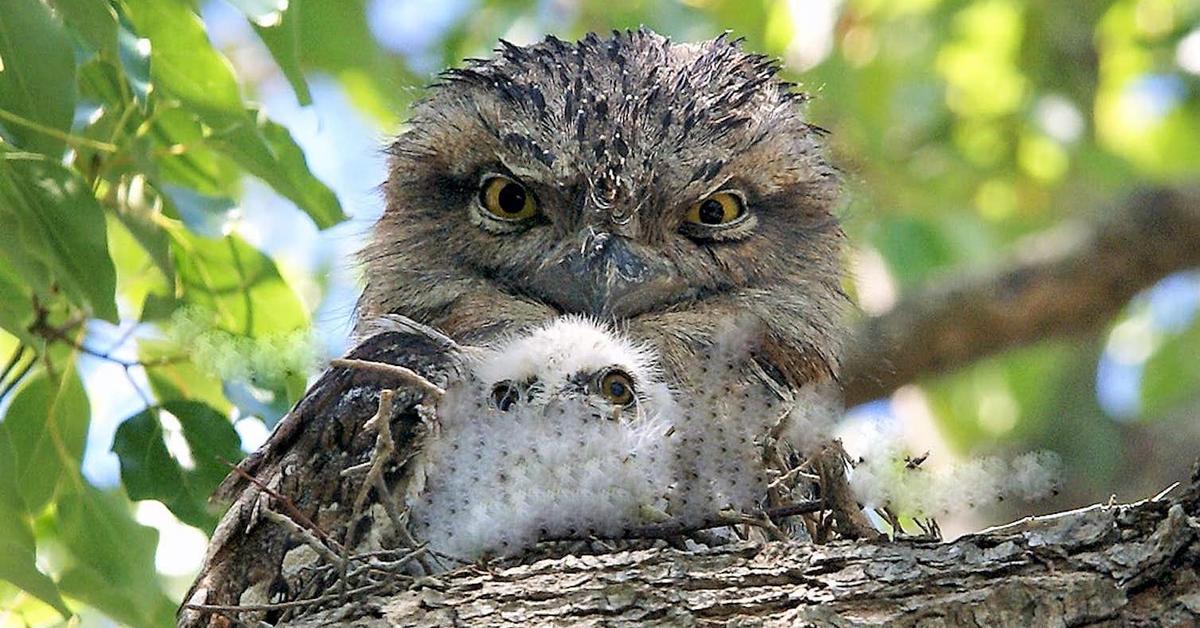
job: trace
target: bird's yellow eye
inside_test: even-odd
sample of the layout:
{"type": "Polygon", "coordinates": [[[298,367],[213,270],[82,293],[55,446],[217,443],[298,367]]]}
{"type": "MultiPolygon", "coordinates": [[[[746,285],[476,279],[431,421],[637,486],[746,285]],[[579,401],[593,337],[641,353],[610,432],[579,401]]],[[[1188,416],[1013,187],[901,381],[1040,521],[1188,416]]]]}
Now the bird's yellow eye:
{"type": "Polygon", "coordinates": [[[599,377],[598,386],[600,394],[616,406],[628,406],[634,401],[634,386],[632,378],[624,371],[617,369],[608,369],[599,377]]]}
{"type": "Polygon", "coordinates": [[[537,212],[537,203],[532,194],[521,184],[504,176],[494,175],[485,179],[480,187],[479,200],[482,207],[494,217],[507,221],[521,221],[534,217],[537,212]]]}
{"type": "Polygon", "coordinates": [[[742,217],[745,213],[745,208],[743,200],[739,194],[728,191],[718,191],[690,206],[686,219],[688,223],[705,226],[719,226],[731,223],[742,217]]]}

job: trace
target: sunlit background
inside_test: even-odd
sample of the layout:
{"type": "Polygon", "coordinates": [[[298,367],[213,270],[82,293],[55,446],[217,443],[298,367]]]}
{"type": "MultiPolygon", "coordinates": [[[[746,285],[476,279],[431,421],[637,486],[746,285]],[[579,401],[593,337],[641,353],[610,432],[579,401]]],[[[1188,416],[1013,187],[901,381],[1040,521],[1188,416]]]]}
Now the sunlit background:
{"type": "MultiPolygon", "coordinates": [[[[302,24],[299,56],[313,104],[301,107],[294,88],[246,16],[246,2],[200,2],[208,37],[233,65],[246,96],[292,132],[314,173],[334,190],[351,220],[320,232],[293,204],[256,179],[246,178],[237,203],[209,208],[189,221],[190,229],[213,235],[234,233],[269,255],[312,316],[311,350],[320,358],[343,351],[359,286],[354,256],[382,205],[377,187],[385,177],[384,145],[403,125],[406,108],[438,71],[465,57],[486,56],[499,37],[523,45],[551,33],[566,38],[643,24],[679,40],[709,39],[727,29],[746,38],[746,47],[782,58],[789,76],[814,96],[808,117],[830,131],[831,156],[845,174],[846,199],[842,213],[851,241],[847,286],[866,315],[884,314],[906,292],[948,276],[994,269],[1036,237],[1100,219],[1138,186],[1200,182],[1200,1],[1182,0],[938,2],[931,0],[601,2],[460,0],[291,0],[302,24]]],[[[1181,478],[1200,447],[1200,271],[1173,275],[1139,295],[1102,334],[1014,350],[851,410],[849,422],[870,422],[904,435],[915,451],[932,451],[931,465],[975,454],[1050,449],[1065,462],[1064,491],[1036,508],[1046,511],[1109,499],[1140,500],[1181,478]]],[[[85,355],[79,361],[92,409],[83,472],[94,485],[120,491],[120,467],[111,445],[119,423],[141,410],[151,387],[144,372],[85,355]]],[[[136,520],[160,530],[156,564],[170,594],[181,596],[203,557],[206,535],[179,520],[157,500],[136,503],[136,520]]],[[[223,389],[244,451],[258,447],[287,404],[241,382],[226,381],[223,389]]],[[[137,322],[140,303],[119,301],[125,324],[90,323],[87,344],[136,360],[139,339],[164,337],[163,331],[137,322]]],[[[958,533],[1026,513],[1018,509],[976,511],[942,528],[958,533]]],[[[167,414],[163,424],[168,449],[185,463],[189,447],[167,414]]],[[[7,622],[54,618],[26,603],[7,622]]],[[[269,26],[274,5],[264,0],[253,20],[269,26]]],[[[83,122],[93,113],[85,102],[76,117],[83,122]]],[[[92,612],[86,623],[109,621],[92,612]]]]}

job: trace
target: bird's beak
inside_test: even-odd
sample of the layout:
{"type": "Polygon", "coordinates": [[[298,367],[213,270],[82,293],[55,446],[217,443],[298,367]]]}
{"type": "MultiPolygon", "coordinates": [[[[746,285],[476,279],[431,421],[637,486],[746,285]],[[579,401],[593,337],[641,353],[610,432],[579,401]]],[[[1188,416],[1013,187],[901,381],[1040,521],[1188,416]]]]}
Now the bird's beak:
{"type": "Polygon", "coordinates": [[[556,264],[551,263],[538,272],[533,281],[542,298],[555,305],[565,313],[580,313],[602,318],[624,318],[653,309],[679,292],[683,285],[673,268],[650,249],[623,236],[588,230],[579,235],[556,264]]]}

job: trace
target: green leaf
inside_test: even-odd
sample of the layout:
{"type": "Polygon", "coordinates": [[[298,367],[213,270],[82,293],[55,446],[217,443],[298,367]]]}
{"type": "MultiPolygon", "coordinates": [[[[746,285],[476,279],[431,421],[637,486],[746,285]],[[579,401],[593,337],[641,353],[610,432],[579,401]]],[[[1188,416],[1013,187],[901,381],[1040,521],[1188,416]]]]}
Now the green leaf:
{"type": "Polygon", "coordinates": [[[148,409],[124,421],[117,430],[112,450],[120,459],[123,484],[132,499],[155,499],[161,501],[182,521],[209,530],[216,522],[214,515],[207,510],[207,498],[228,472],[225,461],[235,462],[241,458],[240,440],[229,419],[203,403],[187,401],[166,402],[159,408],[148,409]],[[190,452],[189,469],[170,453],[164,439],[161,412],[168,412],[177,419],[190,452]]]}
{"type": "Polygon", "coordinates": [[[320,228],[331,226],[345,218],[336,196],[309,171],[304,155],[285,128],[270,121],[257,110],[245,110],[234,73],[226,58],[212,48],[201,22],[188,5],[180,0],[128,0],[128,13],[138,32],[151,41],[151,72],[154,83],[168,95],[181,101],[207,129],[209,143],[228,155],[249,172],[267,183],[309,215],[320,228]]]}
{"type": "Polygon", "coordinates": [[[139,524],[132,518],[127,500],[119,494],[105,494],[87,484],[63,493],[56,503],[58,537],[76,559],[76,564],[62,574],[58,586],[63,593],[97,608],[121,622],[134,626],[162,626],[172,624],[175,605],[164,593],[158,583],[155,567],[155,553],[158,540],[157,531],[139,524]]]}
{"type": "Polygon", "coordinates": [[[209,196],[181,186],[165,185],[163,191],[178,216],[192,233],[209,238],[221,237],[227,230],[236,212],[235,202],[231,198],[209,196]]]}
{"type": "Polygon", "coordinates": [[[256,337],[303,328],[308,322],[307,315],[299,299],[279,274],[271,259],[239,238],[232,236],[219,239],[202,238],[183,232],[176,232],[173,247],[183,299],[188,303],[212,314],[214,326],[235,334],[256,337]]]}
{"type": "Polygon", "coordinates": [[[107,0],[51,0],[51,4],[70,29],[81,36],[84,41],[94,49],[106,54],[116,53],[117,41],[117,18],[114,10],[107,0]]]}
{"type": "Polygon", "coordinates": [[[6,430],[0,428],[0,530],[4,530],[4,534],[0,535],[0,579],[6,580],[52,606],[66,618],[72,615],[61,597],[54,581],[39,570],[36,564],[36,545],[30,521],[31,517],[20,494],[17,482],[16,451],[6,430]]]}
{"type": "Polygon", "coordinates": [[[5,18],[0,23],[0,111],[0,121],[20,148],[44,154],[55,160],[61,157],[65,144],[63,139],[14,120],[10,115],[16,115],[47,130],[69,133],[73,119],[75,102],[75,62],[71,43],[63,28],[40,0],[0,0],[0,14],[5,18]]]}
{"type": "MultiPolygon", "coordinates": [[[[6,532],[5,536],[0,538],[0,580],[6,580],[28,593],[50,605],[65,618],[69,618],[72,614],[59,592],[58,587],[52,579],[37,568],[36,555],[32,548],[17,543],[13,538],[18,526],[29,528],[27,521],[9,519],[6,513],[0,513],[0,523],[6,532]]],[[[33,534],[30,529],[24,533],[33,534]]]]}
{"type": "Polygon", "coordinates": [[[23,386],[13,400],[0,427],[12,449],[12,468],[20,496],[28,513],[38,513],[50,501],[59,485],[67,478],[78,478],[78,471],[82,458],[90,415],[88,399],[73,364],[58,365],[66,371],[60,380],[51,379],[43,372],[35,376],[23,386]]]}
{"type": "Polygon", "coordinates": [[[248,171],[270,185],[311,217],[318,228],[323,229],[339,223],[346,218],[334,193],[310,172],[303,152],[286,128],[270,120],[260,111],[250,110],[247,114],[257,121],[249,128],[240,128],[213,135],[211,142],[234,159],[248,171]]]}
{"type": "Polygon", "coordinates": [[[241,124],[245,117],[239,87],[233,70],[227,59],[213,48],[206,34],[204,25],[188,3],[182,0],[126,0],[124,7],[137,32],[150,41],[151,75],[155,84],[199,114],[211,127],[224,128],[241,124]]]}
{"type": "Polygon", "coordinates": [[[0,327],[19,339],[23,344],[34,344],[35,340],[28,330],[29,326],[34,319],[32,296],[28,288],[5,259],[0,258],[0,327]]]}
{"type": "Polygon", "coordinates": [[[300,64],[300,22],[304,0],[293,0],[289,2],[249,0],[234,0],[233,4],[237,5],[252,23],[256,31],[269,50],[291,85],[299,103],[303,106],[311,104],[312,98],[300,64]],[[271,7],[265,12],[256,4],[271,7]]]}
{"type": "MultiPolygon", "coordinates": [[[[147,377],[156,398],[166,400],[195,400],[222,411],[228,411],[233,406],[225,397],[222,390],[222,382],[214,376],[201,370],[195,365],[189,362],[178,362],[147,369],[147,377]]],[[[141,341],[138,345],[144,359],[162,355],[162,351],[156,351],[152,342],[141,341]]]]}
{"type": "MultiPolygon", "coordinates": [[[[117,212],[116,217],[125,228],[147,254],[169,283],[174,280],[174,268],[172,259],[170,255],[170,239],[167,233],[158,223],[146,216],[134,215],[127,212],[117,212]]],[[[123,296],[129,297],[129,293],[122,291],[123,296]]],[[[119,253],[113,257],[115,262],[118,257],[119,253]]]]}
{"type": "Polygon", "coordinates": [[[312,105],[312,92],[308,91],[308,83],[300,66],[300,7],[305,0],[292,0],[292,4],[281,14],[280,22],[271,26],[254,25],[254,29],[266,45],[288,81],[301,105],[306,107],[312,105]]]}
{"type": "Polygon", "coordinates": [[[117,55],[119,59],[126,78],[137,102],[144,113],[148,105],[149,94],[152,88],[151,75],[150,41],[140,37],[134,32],[133,27],[126,17],[122,15],[120,21],[117,35],[118,45],[117,55]]]}
{"type": "Polygon", "coordinates": [[[187,149],[178,154],[168,154],[144,161],[142,165],[145,170],[160,171],[162,181],[174,183],[191,189],[200,194],[218,197],[233,196],[238,189],[243,172],[231,159],[207,145],[206,131],[193,114],[183,108],[158,106],[156,110],[156,117],[151,132],[155,143],[159,146],[178,146],[187,149]]]}
{"type": "Polygon", "coordinates": [[[7,227],[0,231],[0,255],[6,256],[15,269],[42,295],[48,292],[50,275],[56,280],[71,300],[79,305],[89,305],[94,315],[114,323],[118,320],[115,299],[115,270],[107,248],[106,228],[103,211],[87,186],[75,172],[54,161],[3,158],[11,154],[0,144],[0,221],[7,227]]]}

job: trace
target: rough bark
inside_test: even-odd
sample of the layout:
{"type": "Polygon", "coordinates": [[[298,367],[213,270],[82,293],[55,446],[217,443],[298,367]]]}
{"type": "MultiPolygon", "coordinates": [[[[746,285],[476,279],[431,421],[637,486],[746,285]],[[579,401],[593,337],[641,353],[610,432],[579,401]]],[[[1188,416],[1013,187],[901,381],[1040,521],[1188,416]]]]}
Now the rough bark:
{"type": "Polygon", "coordinates": [[[508,568],[459,570],[390,595],[359,600],[298,620],[294,626],[321,626],[353,620],[355,626],[662,625],[978,626],[1195,625],[1200,621],[1200,470],[1198,466],[1190,486],[1173,499],[1150,500],[1127,506],[1096,506],[1067,513],[1027,519],[941,544],[850,541],[819,545],[785,542],[736,545],[698,551],[663,549],[568,557],[508,568]]]}
{"type": "Polygon", "coordinates": [[[906,296],[887,313],[863,321],[849,351],[843,374],[846,401],[852,405],[880,397],[907,383],[956,368],[1005,349],[1045,339],[1093,332],[1112,319],[1136,293],[1171,273],[1200,265],[1200,190],[1157,189],[1135,194],[1105,220],[1093,226],[1056,231],[1051,247],[1029,247],[1007,266],[988,274],[945,280],[906,296]]]}

